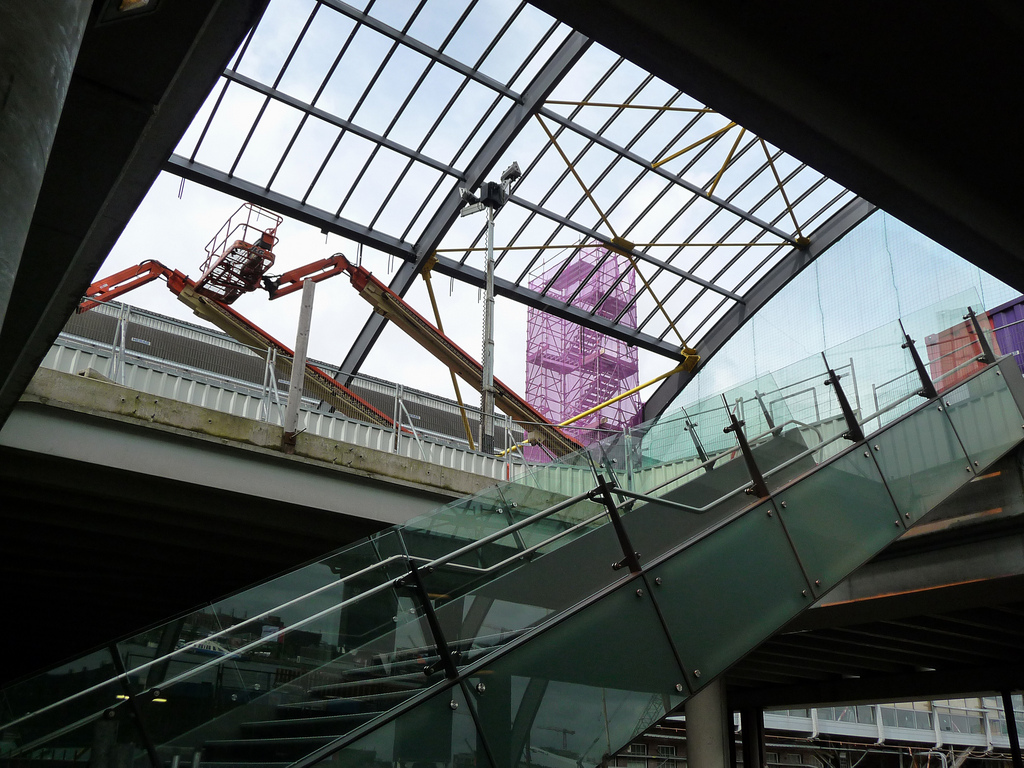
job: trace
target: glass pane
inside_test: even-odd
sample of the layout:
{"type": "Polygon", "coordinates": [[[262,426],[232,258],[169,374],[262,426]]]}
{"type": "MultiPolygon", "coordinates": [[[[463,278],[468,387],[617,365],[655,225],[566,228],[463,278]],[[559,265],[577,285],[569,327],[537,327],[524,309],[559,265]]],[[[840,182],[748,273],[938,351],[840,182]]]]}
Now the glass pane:
{"type": "MultiPolygon", "coordinates": [[[[422,604],[406,589],[391,588],[390,581],[406,568],[377,567],[381,549],[394,549],[394,537],[384,536],[337,554],[319,564],[333,581],[296,599],[277,593],[281,579],[262,586],[270,592],[261,604],[275,606],[245,618],[219,610],[214,615],[227,627],[199,641],[179,634],[178,649],[158,664],[148,666],[148,674],[158,673],[157,682],[145,681],[150,689],[140,702],[156,743],[172,754],[189,761],[198,749],[209,759],[249,759],[252,742],[270,738],[286,739],[272,749],[274,759],[294,760],[439,680],[422,672],[437,657],[434,642],[422,618],[422,604]]],[[[249,591],[251,604],[256,606],[259,587],[249,591]]],[[[291,594],[304,585],[290,584],[291,594]]]]}
{"type": "Polygon", "coordinates": [[[871,437],[870,444],[876,460],[894,501],[908,523],[915,522],[971,477],[966,456],[941,406],[933,403],[908,416],[881,433],[871,437]]]}
{"type": "Polygon", "coordinates": [[[632,738],[683,702],[684,696],[674,687],[683,680],[649,595],[637,596],[638,587],[646,593],[643,580],[634,580],[553,627],[471,676],[469,690],[484,692],[472,694],[482,731],[499,765],[596,764],[625,746],[632,738]],[[643,663],[623,663],[624,656],[642,653],[643,663]]]}
{"type": "Polygon", "coordinates": [[[797,553],[817,595],[827,591],[903,532],[903,527],[877,467],[868,451],[858,448],[831,461],[816,472],[778,494],[775,501],[797,553]]]}
{"type": "Polygon", "coordinates": [[[1019,382],[1020,378],[1013,360],[1009,359],[1003,366],[991,368],[952,391],[943,395],[946,411],[962,444],[975,467],[980,470],[986,467],[1018,443],[1024,436],[1020,411],[1008,386],[1007,375],[1012,374],[1019,382]]]}
{"type": "Polygon", "coordinates": [[[325,758],[315,765],[326,766],[382,765],[441,766],[491,768],[491,764],[481,741],[461,687],[457,685],[441,692],[395,719],[325,758]]]}
{"type": "Polygon", "coordinates": [[[93,724],[104,718],[104,713],[118,714],[125,703],[123,681],[115,679],[116,671],[109,651],[104,649],[4,689],[4,709],[0,718],[0,730],[4,735],[3,753],[5,758],[33,755],[36,750],[61,749],[88,750],[93,740],[93,724]]]}
{"type": "Polygon", "coordinates": [[[50,729],[45,737],[37,738],[35,732],[15,727],[5,732],[3,752],[0,758],[5,766],[18,765],[112,765],[129,766],[141,758],[137,765],[147,765],[142,739],[128,703],[122,700],[115,706],[99,710],[95,715],[79,721],[70,720],[59,723],[60,728],[50,729]]]}
{"type": "Polygon", "coordinates": [[[800,429],[791,429],[780,434],[769,437],[760,444],[752,447],[755,462],[762,474],[769,489],[774,491],[815,467],[815,461],[813,455],[807,451],[809,447],[804,434],[800,429]]]}
{"type": "Polygon", "coordinates": [[[99,734],[105,734],[103,743],[114,749],[116,744],[141,743],[131,722],[123,679],[115,678],[116,673],[110,652],[104,649],[3,690],[6,697],[0,730],[3,734],[3,759],[10,759],[64,759],[79,760],[74,755],[89,755],[99,734]],[[118,738],[118,723],[125,724],[118,738]]]}
{"type": "MultiPolygon", "coordinates": [[[[623,553],[611,525],[605,525],[574,539],[565,539],[558,553],[548,555],[543,548],[530,559],[517,562],[498,573],[481,573],[472,581],[466,581],[460,593],[446,591],[452,582],[447,569],[443,567],[423,576],[427,589],[434,599],[438,617],[448,638],[477,654],[536,624],[544,619],[585,599],[601,588],[628,576],[627,569],[614,570],[611,565],[623,559],[623,553]]],[[[595,512],[602,507],[590,503],[595,512]]]]}
{"type": "Polygon", "coordinates": [[[650,571],[650,577],[662,579],[654,592],[689,676],[700,670],[704,681],[722,672],[810,603],[806,581],[771,502],[765,502],[650,571]]]}

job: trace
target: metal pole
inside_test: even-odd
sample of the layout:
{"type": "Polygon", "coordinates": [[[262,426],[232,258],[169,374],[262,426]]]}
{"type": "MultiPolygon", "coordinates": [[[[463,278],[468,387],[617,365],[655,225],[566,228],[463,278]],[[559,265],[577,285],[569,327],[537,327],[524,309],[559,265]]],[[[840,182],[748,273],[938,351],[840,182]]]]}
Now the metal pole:
{"type": "Polygon", "coordinates": [[[483,376],[481,392],[482,396],[481,405],[482,414],[480,443],[483,453],[491,454],[494,450],[494,403],[495,399],[494,382],[494,349],[493,326],[494,302],[494,257],[493,250],[494,228],[494,209],[488,205],[486,209],[487,220],[486,237],[486,261],[485,266],[486,274],[482,362],[483,376]]]}
{"type": "Polygon", "coordinates": [[[750,447],[742,428],[746,422],[738,420],[734,414],[728,410],[728,405],[726,401],[726,409],[731,422],[722,432],[727,433],[734,432],[752,481],[752,488],[747,491],[760,498],[767,498],[770,493],[754,458],[750,447]]]}
{"type": "MultiPolygon", "coordinates": [[[[839,382],[839,377],[833,369],[827,368],[827,378],[823,383],[827,386],[832,386],[835,395],[848,427],[843,437],[854,442],[862,441],[865,437],[862,429],[839,382]]],[[[823,359],[827,367],[829,365],[822,352],[823,359]]]]}
{"type": "Polygon", "coordinates": [[[311,321],[315,284],[312,279],[308,278],[303,281],[301,306],[289,387],[289,393],[284,425],[284,444],[286,448],[290,447],[294,448],[298,426],[299,407],[301,402],[306,365],[308,341],[311,321]]]}
{"type": "Polygon", "coordinates": [[[1004,711],[1004,715],[1012,760],[1013,768],[1020,768],[1024,767],[1024,760],[1022,760],[1021,750],[1018,731],[1013,706],[1011,691],[1001,691],[1001,697],[1004,711]]]}
{"type": "MultiPolygon", "coordinates": [[[[900,319],[899,322],[905,340],[901,347],[909,350],[911,356],[922,387],[918,394],[923,397],[929,399],[937,397],[937,391],[934,384],[931,379],[915,346],[915,342],[906,331],[900,319]]],[[[852,360],[851,362],[851,373],[852,371],[852,360]]]]}
{"type": "Polygon", "coordinates": [[[996,358],[978,318],[971,307],[968,307],[968,314],[962,319],[970,321],[977,336],[977,340],[981,350],[981,362],[990,364],[994,362],[996,358]]]}

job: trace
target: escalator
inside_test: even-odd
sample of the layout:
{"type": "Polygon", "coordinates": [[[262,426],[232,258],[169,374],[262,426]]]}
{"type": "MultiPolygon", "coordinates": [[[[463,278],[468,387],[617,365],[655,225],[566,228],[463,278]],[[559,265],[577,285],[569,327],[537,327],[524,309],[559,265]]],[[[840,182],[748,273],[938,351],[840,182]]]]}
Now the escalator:
{"type": "Polygon", "coordinates": [[[347,548],[317,562],[0,692],[0,766],[108,765],[231,766],[383,765],[532,766],[551,768],[597,765],[722,673],[1024,439],[1024,386],[1012,358],[1005,358],[930,399],[912,392],[871,414],[844,406],[846,434],[822,435],[827,420],[761,419],[750,409],[744,426],[735,401],[700,416],[707,429],[699,455],[681,450],[695,425],[690,417],[631,433],[347,548]]]}

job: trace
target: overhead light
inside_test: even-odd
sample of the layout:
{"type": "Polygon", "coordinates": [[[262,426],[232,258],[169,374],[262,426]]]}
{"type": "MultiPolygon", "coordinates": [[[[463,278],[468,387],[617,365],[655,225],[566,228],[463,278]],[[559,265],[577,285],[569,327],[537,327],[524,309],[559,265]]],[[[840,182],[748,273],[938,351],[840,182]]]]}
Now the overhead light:
{"type": "Polygon", "coordinates": [[[501,182],[513,182],[519,179],[523,175],[517,162],[513,161],[513,163],[501,174],[500,178],[501,182]]]}

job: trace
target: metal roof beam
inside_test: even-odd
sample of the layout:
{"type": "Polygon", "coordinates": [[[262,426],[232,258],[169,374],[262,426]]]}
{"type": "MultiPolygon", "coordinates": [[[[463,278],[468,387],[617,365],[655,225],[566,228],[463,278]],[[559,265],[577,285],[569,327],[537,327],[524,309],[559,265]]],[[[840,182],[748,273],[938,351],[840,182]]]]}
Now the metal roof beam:
{"type": "Polygon", "coordinates": [[[304,113],[317,118],[343,130],[359,136],[397,153],[461,180],[464,176],[455,168],[390,139],[368,130],[350,121],[295,98],[277,89],[248,77],[234,70],[228,69],[222,74],[225,78],[304,113]]]}
{"type": "Polygon", "coordinates": [[[708,194],[706,190],[676,174],[666,170],[663,166],[653,167],[650,161],[594,132],[583,127],[569,119],[548,108],[541,108],[538,113],[577,133],[600,146],[618,154],[655,174],[684,188],[692,193],[737,216],[777,236],[790,243],[795,245],[795,237],[768,222],[764,221],[745,210],[721,198],[708,194]]]}
{"type": "Polygon", "coordinates": [[[810,236],[810,246],[805,249],[793,249],[755,285],[744,296],[745,303],[734,305],[697,343],[697,349],[701,357],[700,363],[691,372],[681,372],[665,379],[644,406],[644,420],[650,420],[661,415],[684,388],[737,331],[766,303],[806,267],[874,211],[876,206],[860,198],[856,198],[841,209],[810,236]]]}
{"type": "Polygon", "coordinates": [[[229,175],[225,172],[189,160],[179,155],[172,155],[163,165],[163,170],[242,200],[255,203],[297,220],[318,228],[322,231],[339,235],[408,261],[413,258],[412,246],[398,239],[311,205],[301,203],[287,196],[268,190],[261,186],[229,175]]]}
{"type": "Polygon", "coordinates": [[[321,0],[322,4],[383,35],[455,71],[469,79],[479,83],[521,104],[526,97],[515,92],[502,83],[480,72],[472,67],[425,44],[421,41],[388,25],[376,18],[340,0],[321,0]]]}
{"type": "MultiPolygon", "coordinates": [[[[554,88],[588,48],[591,40],[573,31],[563,42],[555,53],[548,59],[518,103],[507,113],[470,163],[463,175],[467,187],[473,190],[477,187],[554,88]]],[[[401,265],[388,287],[403,298],[414,282],[425,261],[436,249],[458,215],[463,203],[458,188],[454,185],[426,227],[414,248],[415,262],[401,265]]],[[[386,319],[375,313],[361,330],[339,368],[349,374],[357,372],[383,329],[386,319]]]]}
{"type": "MultiPolygon", "coordinates": [[[[612,250],[622,250],[620,246],[613,243],[611,238],[540,206],[512,195],[508,200],[524,208],[608,246],[612,250]]],[[[662,261],[634,248],[629,251],[637,260],[644,261],[684,279],[694,282],[710,290],[740,303],[745,301],[744,297],[684,270],[662,261]]]]}
{"type": "MultiPolygon", "coordinates": [[[[654,337],[571,305],[556,301],[506,279],[495,276],[494,280],[495,294],[506,297],[527,306],[576,323],[582,326],[679,362],[680,358],[680,348],[654,337]]],[[[450,276],[477,287],[485,286],[485,275],[483,271],[439,255],[434,271],[443,275],[450,276]]]]}

